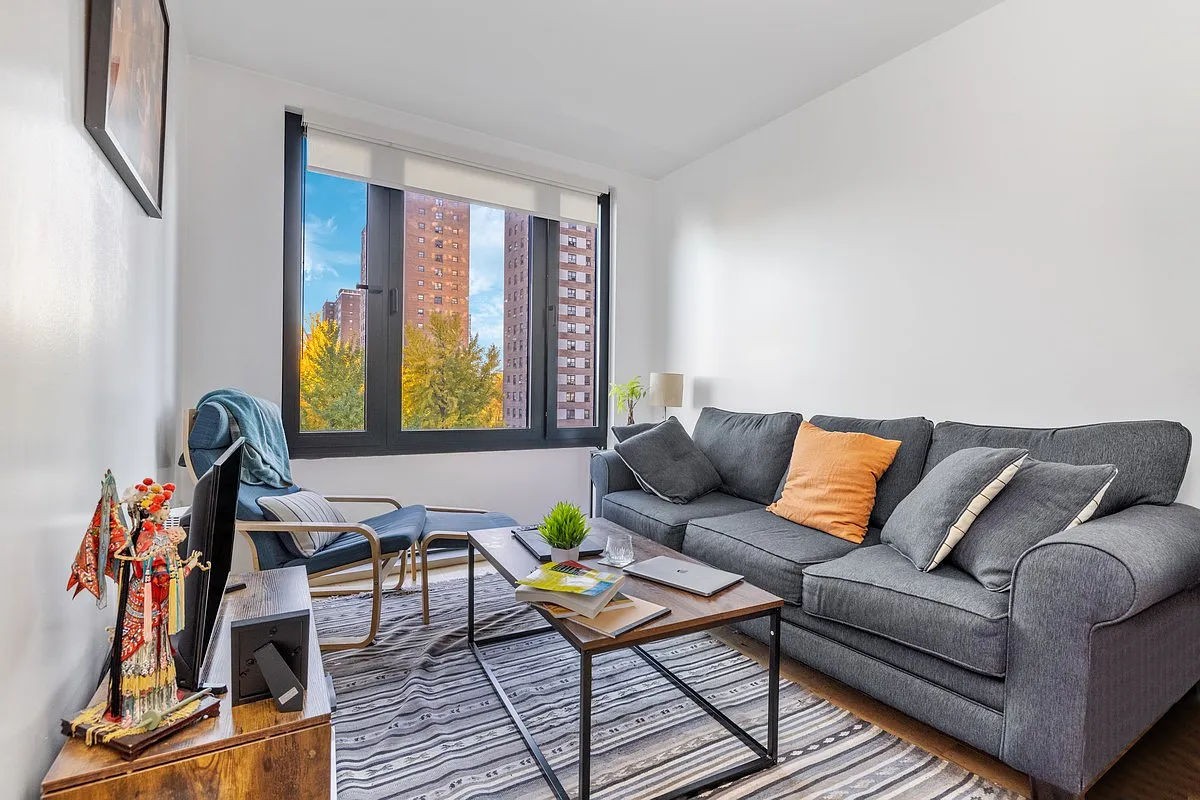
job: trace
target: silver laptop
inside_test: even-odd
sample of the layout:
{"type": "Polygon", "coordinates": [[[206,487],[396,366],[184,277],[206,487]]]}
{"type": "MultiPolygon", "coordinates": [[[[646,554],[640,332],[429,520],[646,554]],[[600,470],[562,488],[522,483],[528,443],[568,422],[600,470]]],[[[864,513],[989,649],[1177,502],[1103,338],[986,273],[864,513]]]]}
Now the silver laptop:
{"type": "Polygon", "coordinates": [[[665,556],[658,556],[624,567],[623,572],[628,575],[632,575],[703,596],[710,596],[742,580],[744,576],[717,569],[707,565],[665,556]]]}

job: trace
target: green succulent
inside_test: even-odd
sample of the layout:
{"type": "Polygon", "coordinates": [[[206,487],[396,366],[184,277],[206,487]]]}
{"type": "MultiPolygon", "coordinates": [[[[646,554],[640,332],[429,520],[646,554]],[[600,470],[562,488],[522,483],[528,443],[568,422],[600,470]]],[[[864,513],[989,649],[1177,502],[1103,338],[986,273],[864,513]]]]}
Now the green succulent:
{"type": "Polygon", "coordinates": [[[590,530],[586,517],[579,506],[564,501],[557,503],[543,519],[537,529],[546,543],[553,548],[570,550],[581,545],[590,530]]]}

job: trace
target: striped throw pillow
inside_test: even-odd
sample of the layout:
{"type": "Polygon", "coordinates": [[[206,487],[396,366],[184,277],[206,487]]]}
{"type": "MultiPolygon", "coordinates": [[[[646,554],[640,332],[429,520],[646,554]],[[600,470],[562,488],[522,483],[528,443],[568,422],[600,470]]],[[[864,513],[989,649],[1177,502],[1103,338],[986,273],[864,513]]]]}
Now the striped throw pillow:
{"type": "Polygon", "coordinates": [[[903,554],[920,570],[930,572],[949,556],[990,502],[1000,494],[1019,471],[1028,454],[1025,449],[972,447],[954,452],[929,470],[917,486],[898,505],[882,529],[881,540],[903,554]]]}
{"type": "MultiPolygon", "coordinates": [[[[258,504],[269,521],[314,523],[344,523],[348,521],[339,511],[322,496],[310,491],[301,491],[290,494],[258,498],[258,504]]],[[[298,556],[309,558],[342,535],[340,531],[294,531],[281,535],[286,545],[298,556]]]]}

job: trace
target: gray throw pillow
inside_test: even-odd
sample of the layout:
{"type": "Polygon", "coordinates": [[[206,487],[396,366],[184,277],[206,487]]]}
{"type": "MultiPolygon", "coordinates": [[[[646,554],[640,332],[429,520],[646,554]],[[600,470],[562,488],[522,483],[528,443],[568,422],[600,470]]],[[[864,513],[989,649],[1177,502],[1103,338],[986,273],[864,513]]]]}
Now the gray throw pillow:
{"type": "Polygon", "coordinates": [[[803,418],[801,414],[789,412],[765,413],[741,413],[706,407],[702,411],[694,429],[693,438],[697,446],[714,466],[722,480],[721,489],[726,493],[767,505],[773,502],[776,490],[787,471],[795,439],[803,418]]]}
{"type": "MultiPolygon", "coordinates": [[[[322,496],[310,491],[298,491],[291,494],[261,497],[257,501],[267,521],[315,523],[346,523],[347,519],[322,496]]],[[[280,536],[288,550],[301,557],[310,557],[343,534],[338,531],[293,531],[280,536]]]]}
{"type": "Polygon", "coordinates": [[[661,422],[645,422],[622,426],[613,426],[612,430],[614,437],[617,442],[621,442],[636,435],[652,429],[658,426],[661,422]]]}
{"type": "Polygon", "coordinates": [[[673,416],[653,428],[617,443],[614,449],[649,492],[672,503],[683,504],[712,491],[721,485],[720,475],[696,445],[678,420],[673,416]]]}
{"type": "Polygon", "coordinates": [[[949,559],[991,591],[1005,591],[1010,588],[1012,573],[1021,554],[1043,539],[1087,521],[1095,512],[1119,471],[1114,465],[1078,466],[1053,462],[1042,462],[1029,458],[1002,492],[975,521],[968,535],[953,551],[949,559]]]}
{"type": "Polygon", "coordinates": [[[903,554],[919,569],[927,572],[937,567],[950,553],[967,532],[974,521],[1017,473],[1029,453],[1024,448],[964,448],[948,456],[930,471],[896,507],[881,532],[881,540],[903,554]]]}
{"type": "MultiPolygon", "coordinates": [[[[658,426],[661,422],[645,422],[622,426],[613,426],[612,431],[614,438],[617,442],[622,442],[634,436],[652,429],[658,426]]],[[[635,473],[634,476],[643,491],[647,493],[654,494],[653,490],[635,473]]]]}

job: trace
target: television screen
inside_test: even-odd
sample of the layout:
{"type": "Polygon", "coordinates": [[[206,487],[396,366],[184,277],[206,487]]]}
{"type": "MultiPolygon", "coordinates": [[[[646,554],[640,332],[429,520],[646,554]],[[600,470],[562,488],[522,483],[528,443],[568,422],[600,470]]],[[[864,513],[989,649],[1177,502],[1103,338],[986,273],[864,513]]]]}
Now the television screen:
{"type": "Polygon", "coordinates": [[[237,504],[244,439],[239,438],[219,456],[212,466],[198,481],[194,491],[187,541],[181,547],[184,554],[199,550],[202,562],[210,564],[209,570],[194,569],[187,577],[185,587],[184,627],[174,638],[177,683],[181,688],[193,691],[201,689],[202,671],[231,566],[234,543],[237,504]]]}

